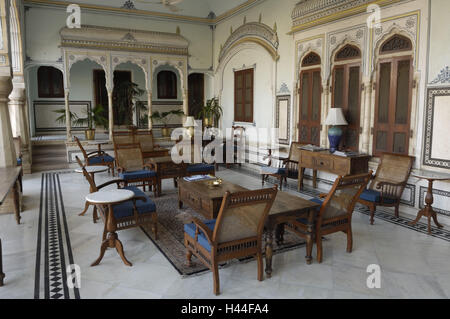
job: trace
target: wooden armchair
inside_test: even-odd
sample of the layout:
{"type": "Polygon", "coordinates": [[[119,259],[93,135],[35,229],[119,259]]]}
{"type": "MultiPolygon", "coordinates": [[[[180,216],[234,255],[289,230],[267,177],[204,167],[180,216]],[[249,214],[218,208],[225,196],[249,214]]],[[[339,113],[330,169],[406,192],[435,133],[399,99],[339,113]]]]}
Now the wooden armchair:
{"type": "Polygon", "coordinates": [[[296,142],[292,142],[290,147],[289,154],[288,158],[280,158],[281,163],[281,167],[271,167],[270,165],[261,169],[262,180],[262,184],[264,187],[265,180],[270,176],[276,177],[279,181],[280,190],[282,190],[283,179],[287,185],[287,178],[298,179],[298,164],[300,160],[300,151],[299,147],[303,145],[303,144],[296,142]]]}
{"type": "Polygon", "coordinates": [[[114,165],[115,159],[107,154],[103,151],[95,151],[88,153],[85,150],[77,136],[74,136],[74,139],[79,147],[83,155],[86,167],[87,166],[96,166],[98,165],[103,166],[107,166],[109,167],[109,171],[112,171],[113,176],[114,174],[114,165]]]}
{"type": "Polygon", "coordinates": [[[146,189],[147,184],[150,190],[153,188],[156,197],[158,189],[157,175],[155,171],[151,170],[151,166],[148,164],[144,164],[143,156],[140,144],[115,144],[114,147],[117,165],[118,176],[125,181],[125,185],[132,183],[137,183],[137,186],[142,186],[145,193],[146,189]]]}
{"type": "Polygon", "coordinates": [[[134,142],[133,132],[131,131],[114,131],[113,134],[113,143],[116,144],[133,144],[134,142]]]}
{"type": "Polygon", "coordinates": [[[162,157],[169,156],[169,149],[161,148],[160,145],[154,143],[154,139],[153,134],[151,130],[147,130],[143,131],[135,131],[134,139],[134,143],[140,143],[144,158],[158,157],[162,157]]]}
{"type": "MultiPolygon", "coordinates": [[[[120,187],[126,182],[121,179],[111,180],[101,185],[97,186],[90,175],[82,165],[83,174],[89,183],[92,192],[97,192],[108,186],[116,184],[118,188],[126,189],[134,192],[135,196],[132,200],[115,205],[111,213],[108,209],[106,205],[94,205],[94,223],[98,218],[97,212],[100,212],[100,215],[104,222],[104,229],[102,237],[101,253],[99,257],[91,266],[97,266],[103,257],[107,247],[110,247],[110,241],[114,241],[119,254],[126,265],[131,266],[133,265],[127,260],[123,251],[123,246],[115,232],[118,231],[150,224],[157,240],[157,215],[155,203],[143,192],[136,187],[132,186],[120,187]]],[[[81,162],[77,156],[77,160],[81,165],[81,162]]]]}
{"type": "MultiPolygon", "coordinates": [[[[317,198],[311,200],[321,204],[320,210],[315,223],[315,237],[317,248],[317,259],[320,264],[322,261],[322,236],[341,231],[347,234],[347,252],[351,253],[353,245],[353,240],[351,224],[352,214],[357,200],[369,182],[372,171],[368,174],[364,174],[342,177],[337,178],[331,190],[323,201],[317,198]]],[[[308,227],[308,221],[304,218],[286,223],[286,229],[293,232],[303,238],[306,238],[306,234],[308,227]]]]}
{"type": "Polygon", "coordinates": [[[361,195],[358,200],[358,202],[369,207],[371,212],[370,221],[372,226],[374,222],[374,214],[377,206],[395,207],[395,217],[399,217],[399,208],[401,197],[408,180],[412,167],[415,158],[411,156],[388,153],[384,153],[381,157],[381,161],[377,170],[376,175],[372,176],[372,180],[368,188],[361,195]]]}
{"type": "Polygon", "coordinates": [[[193,223],[184,225],[185,235],[185,243],[188,263],[190,266],[192,254],[194,255],[206,266],[213,272],[214,288],[214,294],[218,295],[220,292],[220,288],[218,268],[219,263],[236,258],[240,258],[248,256],[256,256],[258,265],[258,280],[263,281],[262,239],[262,235],[266,218],[271,208],[277,193],[276,187],[269,189],[263,189],[254,191],[231,193],[227,192],[224,197],[221,206],[217,219],[203,222],[193,217],[193,223]]]}

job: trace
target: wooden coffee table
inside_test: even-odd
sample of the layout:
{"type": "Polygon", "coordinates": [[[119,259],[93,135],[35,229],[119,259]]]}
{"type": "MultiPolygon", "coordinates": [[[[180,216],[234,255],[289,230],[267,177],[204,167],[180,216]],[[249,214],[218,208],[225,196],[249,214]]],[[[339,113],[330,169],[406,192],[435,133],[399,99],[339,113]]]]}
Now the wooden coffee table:
{"type": "Polygon", "coordinates": [[[181,177],[185,175],[185,164],[181,163],[182,164],[177,164],[173,162],[171,156],[166,156],[162,157],[156,157],[148,158],[147,163],[151,165],[152,169],[156,171],[157,175],[158,191],[158,196],[161,196],[161,181],[164,179],[168,179],[173,178],[175,186],[177,186],[177,178],[181,177]]]}
{"type": "Polygon", "coordinates": [[[208,219],[216,219],[218,215],[223,198],[227,190],[231,193],[243,191],[248,191],[248,189],[232,183],[225,181],[218,187],[214,188],[210,188],[207,180],[188,182],[181,178],[178,181],[179,208],[181,209],[185,203],[186,204],[197,212],[201,214],[208,219]]]}
{"type": "MultiPolygon", "coordinates": [[[[273,245],[273,237],[276,230],[278,236],[282,237],[283,227],[277,227],[293,219],[304,218],[308,218],[308,227],[305,236],[307,238],[306,253],[306,261],[309,265],[312,259],[313,237],[314,230],[313,227],[315,218],[317,213],[316,208],[320,205],[310,201],[288,193],[279,191],[266,221],[265,227],[266,245],[265,249],[266,269],[265,269],[267,277],[271,277],[272,271],[273,245]]],[[[223,181],[221,186],[213,189],[208,186],[208,181],[200,181],[190,182],[180,179],[178,188],[179,198],[179,208],[181,209],[184,203],[208,219],[216,219],[225,193],[228,191],[232,193],[243,191],[248,191],[248,189],[226,181],[223,181]]]]}

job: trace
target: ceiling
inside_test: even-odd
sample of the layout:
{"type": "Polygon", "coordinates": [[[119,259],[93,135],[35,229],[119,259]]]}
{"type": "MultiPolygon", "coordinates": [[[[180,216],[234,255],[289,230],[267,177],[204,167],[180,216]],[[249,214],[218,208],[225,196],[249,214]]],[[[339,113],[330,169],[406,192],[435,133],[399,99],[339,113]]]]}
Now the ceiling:
{"type": "MultiPolygon", "coordinates": [[[[83,5],[93,8],[98,7],[109,8],[130,8],[128,9],[150,12],[154,12],[179,16],[185,16],[199,18],[207,18],[212,11],[217,17],[239,8],[242,5],[250,5],[260,0],[175,0],[98,0],[76,0],[69,3],[76,3],[83,7],[83,5]],[[181,2],[174,5],[178,10],[174,11],[161,3],[162,1],[181,2]]],[[[25,2],[55,5],[59,4],[64,5],[69,0],[25,0],[25,2]]]]}

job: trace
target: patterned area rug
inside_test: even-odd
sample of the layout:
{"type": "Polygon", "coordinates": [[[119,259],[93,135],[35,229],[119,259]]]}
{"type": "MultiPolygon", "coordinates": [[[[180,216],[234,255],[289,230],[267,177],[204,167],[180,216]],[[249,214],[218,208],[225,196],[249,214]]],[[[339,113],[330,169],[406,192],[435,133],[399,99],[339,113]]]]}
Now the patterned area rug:
{"type": "MultiPolygon", "coordinates": [[[[181,275],[185,276],[189,276],[201,273],[208,270],[194,255],[192,258],[192,266],[188,267],[186,261],[186,253],[184,245],[184,224],[190,221],[191,215],[203,221],[206,219],[203,216],[197,213],[186,205],[181,209],[178,208],[178,196],[175,190],[171,192],[167,192],[160,197],[153,200],[156,204],[158,213],[158,240],[155,240],[151,227],[142,227],[143,230],[150,239],[159,249],[181,275]]],[[[284,243],[281,245],[277,245],[274,239],[274,254],[275,254],[305,246],[305,241],[287,231],[284,236],[284,243]]],[[[245,259],[232,261],[225,264],[221,265],[222,268],[236,262],[245,262],[255,259],[251,257],[245,259]]],[[[263,247],[266,245],[263,240],[263,247]]]]}

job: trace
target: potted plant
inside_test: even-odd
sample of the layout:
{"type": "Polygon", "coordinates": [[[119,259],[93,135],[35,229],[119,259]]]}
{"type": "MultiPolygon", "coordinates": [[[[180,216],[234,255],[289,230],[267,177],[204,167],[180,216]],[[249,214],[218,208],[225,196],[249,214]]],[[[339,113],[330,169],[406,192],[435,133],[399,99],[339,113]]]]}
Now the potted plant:
{"type": "Polygon", "coordinates": [[[113,95],[114,114],[115,124],[120,126],[123,125],[132,125],[133,121],[133,112],[135,108],[146,108],[137,99],[145,93],[145,90],[139,88],[139,85],[130,81],[126,81],[119,84],[115,89],[113,95]]]}
{"type": "Polygon", "coordinates": [[[221,117],[223,114],[223,110],[221,106],[219,104],[219,99],[217,98],[208,99],[206,104],[197,115],[198,117],[203,119],[204,125],[207,127],[214,126],[218,126],[219,121],[221,117]]]}
{"type": "Polygon", "coordinates": [[[151,116],[151,119],[162,123],[163,126],[162,131],[162,136],[165,137],[169,137],[170,135],[170,130],[168,127],[168,123],[172,116],[183,116],[184,112],[181,110],[173,110],[171,111],[161,112],[157,111],[153,112],[151,116]]]}
{"type": "MultiPolygon", "coordinates": [[[[85,136],[86,140],[95,140],[95,131],[94,124],[96,128],[97,127],[101,126],[108,129],[108,119],[104,115],[105,111],[104,107],[100,104],[99,104],[91,110],[86,111],[86,117],[82,118],[78,117],[74,112],[70,112],[70,116],[72,125],[76,127],[86,126],[88,127],[85,131],[85,136]]],[[[56,119],[57,123],[65,124],[66,116],[65,109],[55,110],[54,113],[62,114],[56,119]]]]}

